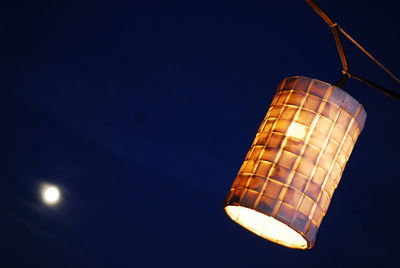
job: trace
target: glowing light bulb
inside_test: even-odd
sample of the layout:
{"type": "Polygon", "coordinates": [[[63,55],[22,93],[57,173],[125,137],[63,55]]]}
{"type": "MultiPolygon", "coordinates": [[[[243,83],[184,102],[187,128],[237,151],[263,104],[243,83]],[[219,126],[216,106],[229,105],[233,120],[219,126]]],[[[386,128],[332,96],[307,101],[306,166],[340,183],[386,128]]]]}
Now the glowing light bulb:
{"type": "Polygon", "coordinates": [[[58,187],[54,186],[47,186],[43,188],[42,193],[42,198],[45,203],[49,205],[53,205],[58,203],[60,198],[60,191],[58,187]]]}
{"type": "Polygon", "coordinates": [[[230,217],[238,223],[247,229],[256,234],[262,237],[283,245],[294,248],[301,248],[303,249],[307,247],[307,241],[297,232],[285,224],[269,216],[263,214],[254,210],[239,206],[228,206],[224,209],[230,217]]]}

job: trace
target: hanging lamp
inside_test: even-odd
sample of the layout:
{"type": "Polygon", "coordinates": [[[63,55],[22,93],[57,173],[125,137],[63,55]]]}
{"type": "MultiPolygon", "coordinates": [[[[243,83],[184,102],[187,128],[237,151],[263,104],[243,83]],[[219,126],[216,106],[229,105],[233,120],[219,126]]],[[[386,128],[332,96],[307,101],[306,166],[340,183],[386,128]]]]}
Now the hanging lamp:
{"type": "Polygon", "coordinates": [[[339,182],[346,164],[358,137],[363,129],[367,115],[363,106],[341,88],[349,78],[354,78],[400,101],[400,95],[390,90],[373,83],[362,77],[350,73],[340,34],[345,36],[395,80],[400,84],[400,80],[395,76],[360,45],[324,12],[314,1],[305,0],[330,27],[337,46],[343,69],[343,77],[334,85],[319,80],[301,76],[285,78],[278,87],[269,109],[257,132],[254,140],[224,202],[224,210],[231,219],[250,231],[264,238],[287,247],[301,249],[309,249],[313,247],[318,229],[330,203],[333,194],[339,182]]]}

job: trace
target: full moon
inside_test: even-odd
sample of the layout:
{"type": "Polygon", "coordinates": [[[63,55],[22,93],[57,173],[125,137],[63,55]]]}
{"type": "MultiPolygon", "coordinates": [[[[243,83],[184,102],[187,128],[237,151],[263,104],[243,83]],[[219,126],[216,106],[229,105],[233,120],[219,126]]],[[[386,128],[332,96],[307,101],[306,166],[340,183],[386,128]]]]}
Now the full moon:
{"type": "Polygon", "coordinates": [[[44,187],[41,194],[43,200],[46,204],[51,205],[57,204],[60,198],[60,191],[58,187],[54,186],[46,186],[48,187],[44,187]]]}

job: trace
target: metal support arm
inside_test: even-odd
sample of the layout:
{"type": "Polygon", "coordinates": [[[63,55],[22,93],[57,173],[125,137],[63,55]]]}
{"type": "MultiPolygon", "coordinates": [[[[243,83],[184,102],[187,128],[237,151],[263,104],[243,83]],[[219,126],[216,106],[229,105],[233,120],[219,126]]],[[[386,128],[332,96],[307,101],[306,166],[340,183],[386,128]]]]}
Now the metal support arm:
{"type": "Polygon", "coordinates": [[[335,84],[338,86],[343,86],[346,81],[350,78],[353,78],[362,82],[369,86],[374,88],[388,96],[400,101],[400,94],[383,87],[357,75],[350,74],[348,61],[345,53],[342,41],[341,34],[349,40],[361,50],[365,54],[394,80],[400,85],[400,80],[364,48],[353,38],[346,32],[323,11],[313,0],[305,0],[318,15],[328,24],[332,31],[338,51],[339,55],[342,65],[342,71],[343,75],[341,79],[335,84]]]}

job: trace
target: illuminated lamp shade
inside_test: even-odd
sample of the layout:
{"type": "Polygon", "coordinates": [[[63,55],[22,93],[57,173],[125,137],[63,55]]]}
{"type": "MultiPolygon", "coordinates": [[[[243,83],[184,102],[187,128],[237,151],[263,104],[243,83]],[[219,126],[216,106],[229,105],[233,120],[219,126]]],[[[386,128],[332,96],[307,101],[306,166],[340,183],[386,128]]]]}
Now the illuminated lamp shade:
{"type": "Polygon", "coordinates": [[[340,180],[343,170],[366,120],[366,113],[362,105],[348,94],[339,88],[318,80],[300,76],[285,78],[280,84],[265,118],[261,124],[254,141],[243,163],[224,203],[224,209],[230,218],[247,229],[264,238],[291,248],[308,249],[313,247],[318,229],[327,210],[334,191],[340,180]]]}

